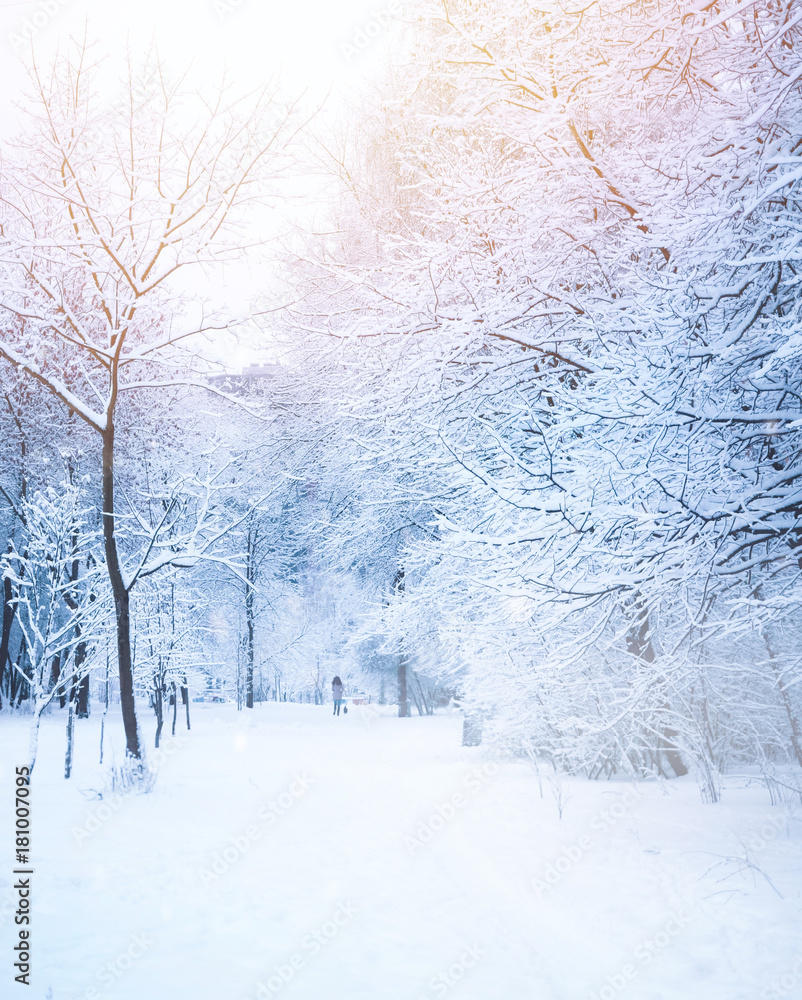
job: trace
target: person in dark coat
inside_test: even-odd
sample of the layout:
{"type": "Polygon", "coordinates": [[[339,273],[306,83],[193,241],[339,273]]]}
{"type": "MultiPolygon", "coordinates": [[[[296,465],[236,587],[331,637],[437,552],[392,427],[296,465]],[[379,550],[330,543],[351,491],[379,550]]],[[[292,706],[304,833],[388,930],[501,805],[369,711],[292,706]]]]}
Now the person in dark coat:
{"type": "Polygon", "coordinates": [[[344,686],[339,676],[335,676],[332,682],[332,689],[334,704],[333,715],[339,715],[341,706],[343,701],[343,696],[344,686]]]}

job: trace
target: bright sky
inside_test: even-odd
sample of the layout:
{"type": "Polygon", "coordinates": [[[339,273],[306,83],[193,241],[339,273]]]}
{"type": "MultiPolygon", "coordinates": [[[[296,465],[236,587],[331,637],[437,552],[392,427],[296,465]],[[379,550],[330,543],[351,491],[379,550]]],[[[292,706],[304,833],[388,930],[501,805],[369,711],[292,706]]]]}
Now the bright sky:
{"type": "MultiPolygon", "coordinates": [[[[384,57],[388,28],[379,26],[404,12],[399,0],[167,0],[138,0],[128,3],[111,0],[0,0],[0,136],[16,131],[17,113],[14,107],[28,83],[23,59],[30,56],[31,39],[38,63],[48,63],[59,46],[86,33],[96,44],[95,54],[119,58],[128,44],[134,56],[155,40],[161,56],[175,74],[188,69],[190,80],[218,80],[225,68],[229,79],[245,92],[278,77],[284,90],[293,96],[306,92],[305,103],[310,109],[320,104],[330,92],[327,108],[334,109],[343,96],[359,91],[384,57]]],[[[259,279],[247,263],[238,269],[229,268],[219,283],[231,307],[240,312],[259,279]]],[[[238,364],[251,359],[248,350],[237,356],[238,364]]]]}
{"type": "Polygon", "coordinates": [[[32,33],[37,54],[44,59],[70,36],[81,37],[86,23],[90,34],[108,54],[120,53],[129,38],[134,51],[156,37],[162,56],[179,68],[192,64],[213,75],[225,64],[244,85],[257,85],[279,72],[287,88],[324,93],[332,84],[338,88],[355,82],[380,46],[373,23],[378,12],[401,12],[399,0],[265,0],[138,0],[132,3],[118,3],[107,0],[0,0],[0,33],[5,51],[0,58],[0,79],[4,111],[23,79],[15,52],[27,52],[32,33]],[[350,46],[357,50],[356,55],[346,49],[350,46]]]}

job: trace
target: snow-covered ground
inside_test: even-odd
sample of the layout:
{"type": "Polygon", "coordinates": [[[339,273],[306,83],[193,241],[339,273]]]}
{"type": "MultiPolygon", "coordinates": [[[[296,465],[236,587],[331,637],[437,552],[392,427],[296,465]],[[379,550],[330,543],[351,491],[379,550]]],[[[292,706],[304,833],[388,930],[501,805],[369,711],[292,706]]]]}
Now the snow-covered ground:
{"type": "MultiPolygon", "coordinates": [[[[63,720],[45,718],[33,786],[32,985],[15,984],[11,946],[17,935],[9,905],[13,863],[11,827],[14,765],[25,761],[26,720],[4,716],[0,724],[0,951],[0,996],[60,1000],[247,1000],[419,1000],[448,996],[462,1000],[766,1000],[802,996],[802,807],[772,806],[764,789],[731,779],[720,805],[704,805],[692,780],[642,784],[542,780],[525,763],[495,760],[486,750],[461,748],[459,716],[401,720],[367,705],[334,719],[330,708],[273,703],[239,715],[232,705],[196,706],[192,732],[167,741],[152,792],[109,802],[90,797],[104,780],[97,764],[99,718],[78,724],[75,777],[63,780],[63,720]]],[[[119,760],[121,723],[114,717],[110,725],[119,760]]]]}

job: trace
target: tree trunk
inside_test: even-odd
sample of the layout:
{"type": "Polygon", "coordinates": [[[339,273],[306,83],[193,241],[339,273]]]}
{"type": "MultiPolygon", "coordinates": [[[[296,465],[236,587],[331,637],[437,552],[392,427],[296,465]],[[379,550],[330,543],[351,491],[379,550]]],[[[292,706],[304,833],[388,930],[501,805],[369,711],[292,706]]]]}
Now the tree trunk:
{"type": "Polygon", "coordinates": [[[185,683],[181,688],[181,694],[182,700],[186,708],[186,725],[188,732],[190,729],[190,710],[188,688],[185,683]]]}
{"type": "MultiPolygon", "coordinates": [[[[81,676],[81,668],[87,657],[87,642],[78,640],[73,657],[73,674],[69,693],[70,711],[77,711],[78,718],[87,718],[89,714],[89,675],[81,676]]],[[[70,577],[74,584],[78,579],[80,562],[78,548],[78,539],[77,532],[73,532],[72,541],[73,558],[70,577]]],[[[72,596],[68,592],[64,596],[65,601],[72,611],[78,611],[78,605],[72,596]]],[[[76,639],[80,640],[82,632],[81,625],[76,623],[75,628],[76,639]]],[[[60,706],[64,708],[64,701],[62,697],[60,706]]],[[[72,483],[72,471],[70,467],[70,480],[72,483]]],[[[94,600],[94,595],[90,593],[90,600],[94,600]]]]}
{"type": "Polygon", "coordinates": [[[246,707],[252,709],[254,705],[253,683],[254,673],[254,594],[253,585],[249,582],[246,593],[246,618],[248,634],[247,639],[247,654],[245,683],[246,707]]]}
{"type": "MultiPolygon", "coordinates": [[[[637,621],[630,629],[626,638],[627,646],[630,652],[640,658],[644,663],[654,663],[656,656],[651,642],[649,616],[648,610],[639,598],[634,602],[637,614],[637,621]]],[[[663,754],[677,777],[685,776],[688,771],[675,744],[677,734],[675,730],[668,726],[663,726],[658,743],[658,755],[663,754]]],[[[669,706],[665,702],[663,708],[667,710],[669,706]]]]}
{"type": "MultiPolygon", "coordinates": [[[[59,683],[61,671],[61,656],[57,653],[53,658],[51,663],[50,680],[50,691],[59,683]]],[[[59,706],[65,709],[67,702],[67,695],[66,686],[60,690],[58,696],[59,706]]]]}
{"type": "MultiPolygon", "coordinates": [[[[405,651],[399,652],[398,673],[399,703],[399,709],[398,713],[399,717],[409,717],[410,713],[407,688],[407,657],[405,651]]],[[[393,583],[393,590],[398,598],[405,593],[405,571],[403,567],[399,567],[395,575],[393,583]]]]}
{"type": "Polygon", "coordinates": [[[31,683],[23,671],[25,656],[24,642],[21,640],[14,668],[10,671],[10,703],[12,707],[18,708],[22,701],[26,699],[29,695],[31,683]]]}
{"type": "Polygon", "coordinates": [[[406,654],[402,652],[399,656],[398,673],[399,701],[399,709],[398,713],[399,717],[408,717],[410,714],[409,709],[407,689],[407,658],[406,654]]]}
{"type": "Polygon", "coordinates": [[[114,482],[114,425],[111,417],[116,399],[116,391],[107,409],[107,427],[103,434],[103,526],[106,561],[115,607],[121,709],[126,740],[126,755],[139,760],[142,756],[135,706],[130,631],[130,596],[125,584],[120,566],[115,534],[114,482]]]}
{"type": "Polygon", "coordinates": [[[424,716],[424,710],[422,706],[421,689],[414,670],[411,671],[411,680],[408,676],[408,688],[412,695],[412,698],[420,716],[424,716]]]}
{"type": "MultiPolygon", "coordinates": [[[[418,693],[415,697],[416,702],[419,706],[419,710],[421,714],[434,715],[434,706],[433,701],[429,698],[424,690],[420,681],[420,678],[413,669],[412,674],[413,680],[418,693]]],[[[414,687],[413,692],[414,695],[414,687]]]]}
{"type": "MultiPolygon", "coordinates": [[[[11,603],[13,597],[11,579],[5,576],[3,583],[2,629],[0,633],[0,689],[1,691],[7,663],[10,667],[9,647],[12,625],[17,605],[11,603]]],[[[0,697],[0,708],[2,708],[2,701],[0,697]]]]}
{"type": "Polygon", "coordinates": [[[791,745],[798,763],[802,767],[802,730],[799,719],[796,714],[776,661],[775,655],[770,645],[768,637],[764,633],[764,641],[769,657],[772,670],[775,676],[778,691],[789,722],[791,745]]]}
{"type": "Polygon", "coordinates": [[[159,670],[154,684],[153,701],[153,705],[157,720],[157,724],[155,736],[155,748],[159,748],[160,744],[160,739],[163,726],[163,694],[164,690],[163,683],[163,667],[161,657],[159,657],[159,670]]]}
{"type": "Polygon", "coordinates": [[[29,753],[28,757],[29,777],[33,772],[36,760],[38,750],[39,734],[41,716],[44,706],[38,704],[35,709],[29,732],[29,753]]]}
{"type": "Polygon", "coordinates": [[[76,690],[76,714],[78,719],[84,719],[89,717],[89,696],[90,686],[88,674],[84,674],[79,681],[76,690]]]}
{"type": "Polygon", "coordinates": [[[241,670],[242,648],[243,642],[238,637],[237,648],[236,677],[237,711],[241,711],[243,698],[241,670]]]}
{"type": "MultiPolygon", "coordinates": [[[[87,643],[82,641],[77,644],[73,658],[74,667],[69,699],[78,718],[87,718],[89,714],[88,704],[89,684],[89,674],[82,675],[81,669],[87,657],[87,643]]],[[[80,636],[80,626],[76,626],[76,634],[80,636]]]]}
{"type": "Polygon", "coordinates": [[[73,689],[69,700],[66,733],[65,769],[64,774],[65,779],[70,779],[73,758],[74,742],[75,699],[73,689]]]}
{"type": "Polygon", "coordinates": [[[109,704],[109,657],[107,652],[106,662],[105,685],[104,708],[101,720],[100,747],[100,763],[103,764],[105,722],[109,704]]]}

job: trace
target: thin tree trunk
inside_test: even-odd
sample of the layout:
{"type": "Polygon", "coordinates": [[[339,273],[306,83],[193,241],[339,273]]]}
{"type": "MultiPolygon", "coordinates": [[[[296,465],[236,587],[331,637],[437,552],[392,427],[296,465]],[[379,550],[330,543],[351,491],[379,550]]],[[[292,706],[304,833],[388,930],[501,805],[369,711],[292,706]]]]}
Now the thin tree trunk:
{"type": "MultiPolygon", "coordinates": [[[[82,641],[76,646],[73,658],[73,676],[69,696],[70,702],[73,706],[78,718],[88,718],[88,705],[89,679],[88,674],[82,675],[81,669],[86,659],[87,653],[87,643],[82,641]]],[[[76,635],[80,635],[80,626],[76,626],[76,635]]]]}
{"type": "Polygon", "coordinates": [[[247,640],[247,652],[245,685],[246,707],[252,709],[254,705],[253,683],[254,673],[254,589],[249,581],[246,596],[246,619],[248,635],[247,640]]]}
{"type": "Polygon", "coordinates": [[[408,685],[415,705],[421,717],[425,714],[422,705],[420,687],[419,683],[413,669],[411,679],[412,682],[408,685]],[[416,684],[418,689],[416,692],[416,684]]]}
{"type": "Polygon", "coordinates": [[[104,708],[101,720],[100,749],[100,761],[101,765],[103,761],[105,723],[109,705],[109,657],[107,652],[106,672],[105,677],[105,685],[104,708]]]}
{"type": "MultiPolygon", "coordinates": [[[[77,686],[76,714],[78,719],[84,719],[89,717],[89,697],[90,687],[88,674],[84,674],[80,679],[77,686]]],[[[77,651],[76,653],[76,663],[77,661],[77,651]]]]}
{"type": "MultiPolygon", "coordinates": [[[[51,663],[50,678],[50,689],[52,690],[59,683],[61,672],[61,655],[57,653],[53,658],[51,663]]],[[[58,694],[59,706],[65,709],[67,702],[67,695],[66,688],[62,688],[58,694]]]]}
{"type": "MultiPolygon", "coordinates": [[[[89,675],[81,676],[81,668],[86,659],[87,653],[87,643],[79,640],[82,634],[81,624],[76,623],[75,632],[77,643],[73,657],[73,674],[69,692],[69,699],[71,710],[77,710],[77,718],[87,718],[89,714],[88,698],[89,694],[89,675]]],[[[78,548],[78,539],[77,530],[72,533],[72,545],[73,557],[70,578],[73,583],[77,582],[79,574],[80,562],[78,548]]],[[[64,599],[70,609],[74,612],[78,610],[78,605],[71,593],[65,593],[64,599]]],[[[60,706],[64,708],[64,700],[62,696],[60,706]]],[[[72,481],[72,471],[70,467],[70,481],[72,481]]],[[[90,600],[94,600],[94,595],[90,595],[90,600]]]]}
{"type": "MultiPolygon", "coordinates": [[[[407,656],[403,649],[399,652],[398,671],[399,709],[398,713],[399,717],[409,717],[410,713],[408,698],[407,683],[407,656]]],[[[399,567],[396,573],[393,583],[393,589],[397,596],[403,595],[405,590],[405,571],[403,567],[399,567]]]]}
{"type": "Polygon", "coordinates": [[[242,644],[241,639],[238,639],[237,648],[236,680],[237,702],[237,711],[241,711],[242,707],[242,691],[241,668],[241,650],[242,644]]]}
{"type": "Polygon", "coordinates": [[[402,652],[399,656],[398,671],[399,703],[399,709],[398,713],[399,717],[408,717],[410,714],[409,709],[407,687],[407,659],[406,654],[402,652]]]}
{"type": "Polygon", "coordinates": [[[186,725],[188,732],[191,728],[190,723],[190,709],[188,688],[185,678],[185,682],[181,689],[181,694],[182,700],[186,708],[186,725]]]}
{"type": "Polygon", "coordinates": [[[155,736],[155,747],[159,748],[160,744],[160,740],[163,724],[163,672],[162,658],[159,656],[159,670],[154,685],[153,704],[157,720],[157,724],[155,736]]]}
{"type": "MultiPolygon", "coordinates": [[[[7,663],[10,667],[9,647],[12,626],[16,609],[16,605],[12,603],[13,592],[10,578],[6,577],[3,580],[3,589],[2,628],[0,632],[0,691],[1,691],[7,663]]],[[[2,708],[2,701],[0,697],[0,708],[2,708]]]]}
{"type": "Polygon", "coordinates": [[[793,707],[787,690],[783,682],[782,676],[776,661],[776,657],[769,643],[768,637],[764,635],[764,641],[769,657],[772,670],[775,676],[778,691],[789,722],[791,745],[798,763],[802,767],[802,728],[793,707]]]}
{"type": "Polygon", "coordinates": [[[71,775],[74,745],[75,696],[74,698],[75,687],[71,691],[71,696],[69,700],[67,720],[66,735],[65,769],[64,774],[65,779],[69,779],[71,775]]]}
{"type": "Polygon", "coordinates": [[[25,653],[24,644],[21,640],[18,652],[15,666],[10,675],[11,684],[10,699],[10,704],[14,707],[18,708],[22,701],[28,697],[28,691],[30,690],[31,682],[24,673],[23,667],[25,659],[25,653]]]}
{"type": "Polygon", "coordinates": [[[107,409],[107,427],[103,434],[103,524],[106,561],[115,607],[121,709],[126,740],[126,754],[132,758],[139,760],[142,756],[135,706],[130,634],[130,597],[123,578],[115,536],[114,475],[114,425],[111,417],[116,399],[116,390],[107,409]]]}

